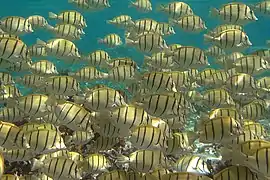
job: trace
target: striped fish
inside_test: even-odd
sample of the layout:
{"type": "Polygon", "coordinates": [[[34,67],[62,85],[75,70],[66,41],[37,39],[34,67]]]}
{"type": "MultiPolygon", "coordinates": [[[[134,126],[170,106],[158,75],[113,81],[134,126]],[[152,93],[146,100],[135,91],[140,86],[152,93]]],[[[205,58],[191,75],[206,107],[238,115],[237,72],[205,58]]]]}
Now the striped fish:
{"type": "Polygon", "coordinates": [[[227,70],[234,67],[233,66],[233,65],[235,61],[239,58],[243,57],[244,55],[242,53],[238,52],[234,52],[232,53],[227,55],[221,56],[215,59],[215,62],[223,67],[224,67],[225,70],[227,70]]]}
{"type": "Polygon", "coordinates": [[[144,13],[152,11],[152,5],[150,0],[137,0],[134,2],[131,1],[129,7],[133,7],[132,6],[136,8],[137,10],[141,12],[146,12],[144,13]]]}
{"type": "Polygon", "coordinates": [[[40,47],[40,46],[36,44],[31,46],[28,48],[29,53],[31,57],[47,57],[46,47],[40,47]]]}
{"type": "Polygon", "coordinates": [[[5,149],[1,150],[3,155],[5,159],[6,160],[10,163],[14,162],[27,161],[28,161],[35,157],[35,156],[31,150],[27,149],[28,150],[24,149],[7,149],[3,148],[5,149]]]}
{"type": "Polygon", "coordinates": [[[177,64],[173,61],[172,57],[166,57],[165,53],[163,52],[158,52],[160,53],[155,53],[150,56],[144,56],[144,63],[146,67],[149,66],[160,69],[160,70],[165,69],[172,69],[176,68],[177,64]]]}
{"type": "Polygon", "coordinates": [[[80,86],[76,79],[72,78],[74,77],[66,76],[53,76],[46,79],[44,79],[45,84],[43,83],[37,85],[44,89],[45,92],[54,95],[63,95],[70,96],[78,94],[80,91],[80,86]]]}
{"type": "Polygon", "coordinates": [[[175,51],[171,52],[166,52],[167,57],[168,56],[172,56],[174,61],[175,61],[182,70],[186,70],[192,68],[200,68],[209,65],[207,57],[204,52],[204,51],[199,48],[190,46],[184,46],[177,48],[175,51]]]}
{"type": "Polygon", "coordinates": [[[234,65],[234,68],[235,66],[237,72],[240,73],[244,73],[252,75],[258,75],[264,72],[269,70],[270,69],[270,65],[269,65],[268,61],[264,60],[262,57],[255,55],[249,55],[238,58],[235,62],[234,65]]]}
{"type": "Polygon", "coordinates": [[[9,73],[4,72],[0,72],[0,80],[3,85],[15,84],[13,83],[15,83],[12,77],[9,73]]]}
{"type": "Polygon", "coordinates": [[[99,111],[110,110],[112,109],[126,104],[122,95],[116,90],[111,88],[104,87],[102,88],[98,88],[91,91],[84,97],[75,96],[74,99],[75,102],[84,104],[86,108],[88,108],[94,111],[99,111]]]}
{"type": "Polygon", "coordinates": [[[236,73],[238,74],[234,75],[227,79],[226,84],[226,88],[232,92],[237,93],[251,93],[249,92],[255,93],[257,88],[257,86],[256,81],[254,77],[248,74],[242,73],[236,73]]]}
{"type": "Polygon", "coordinates": [[[206,159],[198,155],[186,155],[182,157],[181,157],[177,160],[173,166],[173,169],[177,172],[186,172],[195,173],[199,175],[206,175],[210,174],[209,166],[207,164],[206,159]]]}
{"type": "Polygon", "coordinates": [[[122,134],[121,135],[129,134],[129,130],[132,130],[138,126],[144,124],[149,124],[150,117],[146,111],[142,108],[140,106],[130,105],[123,105],[110,112],[110,115],[108,120],[117,128],[118,128],[122,131],[118,132],[122,134]],[[125,133],[125,134],[122,133],[126,132],[125,133]]]}
{"type": "Polygon", "coordinates": [[[88,9],[89,7],[88,0],[68,0],[68,3],[70,3],[76,6],[81,9],[88,9]]]}
{"type": "Polygon", "coordinates": [[[77,11],[71,10],[70,11],[66,11],[62,12],[59,14],[58,15],[51,12],[49,12],[49,18],[52,19],[56,19],[63,22],[63,23],[70,24],[74,25],[79,28],[83,28],[87,27],[86,21],[82,14],[77,11]]]}
{"type": "Polygon", "coordinates": [[[243,27],[241,25],[233,24],[223,24],[221,25],[220,25],[216,27],[210,31],[209,30],[208,34],[213,36],[217,35],[226,30],[233,29],[237,29],[243,31],[243,27]]]}
{"type": "Polygon", "coordinates": [[[133,146],[139,149],[157,150],[161,150],[167,148],[166,142],[166,138],[164,133],[159,128],[151,126],[152,125],[141,125],[132,130],[131,135],[129,139],[133,146]]]}
{"type": "Polygon", "coordinates": [[[21,77],[17,77],[15,80],[18,84],[22,84],[26,87],[31,88],[37,88],[37,85],[42,83],[43,81],[44,83],[44,78],[42,76],[34,74],[28,74],[26,75],[25,75],[21,77]]]}
{"type": "Polygon", "coordinates": [[[208,114],[206,118],[211,119],[222,117],[230,117],[234,118],[234,119],[239,121],[242,120],[242,116],[240,114],[237,109],[233,108],[215,108],[217,109],[212,109],[208,114]]]}
{"type": "Polygon", "coordinates": [[[225,55],[225,51],[219,47],[217,46],[213,46],[209,47],[206,51],[205,49],[205,53],[207,56],[218,57],[224,55],[225,55]]]}
{"type": "Polygon", "coordinates": [[[88,3],[90,7],[89,6],[90,11],[91,9],[98,10],[106,8],[109,8],[110,7],[109,0],[88,0],[88,3]]]}
{"type": "Polygon", "coordinates": [[[88,146],[88,150],[91,152],[95,152],[106,151],[111,150],[115,145],[119,143],[119,139],[117,138],[109,137],[105,137],[99,136],[96,140],[95,138],[95,142],[94,142],[88,146]]]}
{"type": "Polygon", "coordinates": [[[57,75],[58,73],[57,69],[55,65],[55,64],[50,61],[46,60],[40,60],[38,61],[37,61],[31,64],[30,70],[33,74],[44,75],[42,76],[51,75],[57,75]]]}
{"type": "Polygon", "coordinates": [[[0,113],[0,119],[7,122],[15,122],[22,121],[23,119],[23,113],[16,107],[11,108],[5,107],[3,108],[1,108],[0,113]]]}
{"type": "Polygon", "coordinates": [[[270,147],[263,147],[256,150],[255,153],[250,156],[246,156],[246,155],[240,152],[236,151],[233,154],[233,159],[232,163],[235,164],[239,164],[247,167],[252,170],[261,174],[261,175],[268,176],[270,175],[269,159],[270,147]]]}
{"type": "Polygon", "coordinates": [[[110,20],[105,21],[109,24],[112,24],[118,27],[125,28],[127,28],[129,24],[134,22],[132,22],[132,18],[128,15],[119,15],[121,16],[117,16],[110,20]]]}
{"type": "Polygon", "coordinates": [[[87,131],[89,132],[83,131],[75,131],[71,134],[73,135],[67,136],[65,138],[65,143],[67,144],[84,145],[91,141],[94,137],[94,135],[92,131],[87,131]]]}
{"type": "Polygon", "coordinates": [[[79,130],[79,131],[83,131],[90,130],[90,125],[92,116],[90,112],[88,111],[83,107],[78,104],[72,102],[66,101],[65,103],[59,104],[55,107],[54,112],[57,118],[57,120],[61,125],[65,125],[66,126],[74,131],[79,130]]]}
{"type": "Polygon", "coordinates": [[[243,3],[234,2],[223,5],[220,9],[211,8],[211,14],[213,17],[217,17],[223,21],[224,22],[235,24],[244,25],[250,22],[257,21],[258,19],[255,15],[253,10],[250,9],[250,7],[243,3]]]}
{"type": "Polygon", "coordinates": [[[177,92],[175,84],[172,77],[171,73],[167,72],[153,72],[149,73],[144,73],[141,82],[141,88],[147,88],[150,92],[157,93],[161,93],[170,91],[175,92],[177,92]]]}
{"type": "Polygon", "coordinates": [[[87,174],[91,174],[100,173],[105,171],[109,171],[107,170],[110,166],[111,168],[110,162],[104,155],[96,153],[97,154],[91,154],[87,155],[84,159],[83,166],[82,164],[84,172],[87,172],[87,174]]]}
{"type": "Polygon", "coordinates": [[[99,133],[101,136],[106,137],[110,137],[114,138],[116,137],[120,137],[120,129],[116,127],[113,125],[111,124],[113,123],[107,123],[109,122],[103,123],[102,122],[95,126],[94,124],[92,128],[94,132],[99,133]]]}
{"type": "Polygon", "coordinates": [[[213,90],[208,90],[203,93],[202,102],[205,105],[211,108],[219,108],[234,107],[235,105],[235,103],[233,99],[230,95],[229,92],[224,89],[211,89],[213,90]]]}
{"type": "Polygon", "coordinates": [[[73,62],[78,59],[82,57],[81,56],[78,49],[74,43],[68,40],[59,38],[57,39],[52,39],[45,42],[39,39],[37,39],[37,43],[36,44],[41,47],[45,47],[47,54],[58,58],[66,60],[68,63],[69,61],[73,62]]]}
{"type": "Polygon", "coordinates": [[[259,2],[255,4],[250,6],[250,7],[256,11],[257,12],[259,12],[266,15],[269,15],[270,13],[269,6],[270,8],[270,2],[266,1],[262,1],[260,2],[259,2]]]}
{"type": "Polygon", "coordinates": [[[98,70],[94,67],[90,66],[85,66],[87,67],[84,67],[80,69],[76,72],[69,72],[68,75],[74,78],[79,81],[87,82],[100,79],[105,78],[106,78],[107,74],[102,72],[98,70]]]}
{"type": "Polygon", "coordinates": [[[236,29],[231,29],[223,31],[222,32],[216,35],[213,35],[213,36],[205,34],[204,37],[204,41],[207,43],[211,43],[225,50],[236,52],[242,51],[243,50],[251,46],[252,44],[247,34],[243,31],[236,29]]]}
{"type": "Polygon", "coordinates": [[[3,92],[5,92],[4,94],[0,94],[0,102],[4,103],[9,101],[9,100],[11,101],[16,99],[17,98],[21,97],[22,95],[20,91],[16,86],[12,85],[7,85],[3,87],[3,92]]]}
{"type": "Polygon", "coordinates": [[[193,11],[189,5],[187,3],[183,2],[172,2],[165,5],[160,5],[157,10],[165,13],[169,16],[174,19],[178,19],[182,17],[182,16],[189,15],[193,15],[193,11]]]}
{"type": "Polygon", "coordinates": [[[138,66],[136,62],[134,61],[129,57],[116,57],[118,58],[114,58],[108,61],[107,65],[108,67],[106,68],[113,68],[123,65],[128,65],[132,66],[137,69],[138,69],[138,66]]]}
{"type": "Polygon", "coordinates": [[[182,180],[211,180],[213,179],[207,176],[199,175],[195,173],[185,172],[176,172],[174,173],[170,173],[162,176],[162,180],[164,179],[177,180],[181,179],[182,180]]]}
{"type": "Polygon", "coordinates": [[[33,163],[32,166],[31,171],[38,170],[48,176],[54,179],[82,179],[82,173],[79,166],[76,163],[76,162],[65,157],[55,157],[53,158],[47,159],[43,161],[35,159],[33,159],[33,163]]]}
{"type": "Polygon", "coordinates": [[[57,38],[63,38],[69,40],[80,40],[82,35],[84,34],[83,30],[76,27],[76,26],[69,24],[57,24],[55,27],[48,25],[46,27],[49,31],[53,32],[57,38]]]}
{"type": "Polygon", "coordinates": [[[133,66],[131,65],[122,65],[118,66],[109,70],[108,73],[107,77],[108,79],[117,83],[126,83],[128,86],[131,83],[136,82],[137,69],[133,66]]]}
{"type": "Polygon", "coordinates": [[[0,130],[1,134],[0,139],[0,143],[3,148],[12,149],[27,149],[31,147],[27,141],[25,134],[22,130],[22,129],[15,125],[14,124],[1,121],[0,124],[0,130]]]}
{"type": "Polygon", "coordinates": [[[131,23],[130,28],[132,32],[136,32],[136,34],[140,34],[146,32],[150,32],[162,35],[161,33],[162,33],[158,22],[152,19],[146,18],[142,19],[140,19],[135,21],[133,25],[131,23]]]}
{"type": "Polygon", "coordinates": [[[261,119],[265,117],[267,113],[266,105],[265,101],[257,99],[259,100],[257,100],[252,101],[252,102],[245,105],[241,108],[240,112],[244,119],[260,120],[261,119]]]}
{"type": "Polygon", "coordinates": [[[174,35],[175,33],[174,28],[168,23],[163,22],[159,22],[159,26],[163,35],[169,36],[170,35],[174,35]]]}
{"type": "Polygon", "coordinates": [[[144,173],[148,173],[148,172],[153,170],[159,167],[166,167],[167,162],[166,161],[165,156],[162,151],[157,151],[159,150],[154,151],[148,150],[137,150],[129,155],[128,157],[121,155],[118,156],[116,162],[120,164],[127,163],[129,163],[129,167],[134,170],[138,172],[144,173]]]}
{"type": "Polygon", "coordinates": [[[158,117],[161,118],[173,118],[179,116],[183,113],[182,109],[180,108],[181,106],[177,99],[171,96],[172,95],[158,94],[154,94],[142,98],[142,106],[145,110],[146,112],[152,116],[158,117]]]}
{"type": "Polygon", "coordinates": [[[198,33],[202,31],[207,29],[207,28],[204,21],[199,16],[195,15],[187,15],[182,17],[178,20],[171,19],[170,22],[171,23],[178,26],[179,27],[183,30],[187,32],[193,32],[198,33]]]}
{"type": "Polygon", "coordinates": [[[123,44],[123,43],[120,36],[118,34],[112,33],[113,34],[109,34],[102,38],[100,38],[98,39],[98,43],[102,44],[106,44],[107,46],[111,48],[119,46],[123,44]]]}
{"type": "Polygon", "coordinates": [[[254,173],[248,168],[244,166],[230,166],[215,174],[213,178],[216,180],[230,179],[239,180],[243,179],[244,176],[246,180],[247,179],[253,180],[257,179],[254,173]]]}
{"type": "Polygon", "coordinates": [[[172,134],[172,138],[168,138],[167,140],[167,144],[168,148],[166,150],[166,154],[171,155],[178,156],[182,154],[184,152],[188,152],[186,151],[191,150],[191,146],[193,142],[189,142],[188,132],[184,132],[182,133],[174,133],[172,134]]]}
{"type": "Polygon", "coordinates": [[[9,17],[5,17],[0,20],[0,28],[6,32],[12,34],[20,35],[21,34],[28,33],[32,33],[33,31],[31,24],[28,19],[22,18],[24,17],[14,16],[7,16],[9,17]]]}
{"type": "Polygon", "coordinates": [[[40,28],[47,26],[48,24],[47,20],[42,16],[38,15],[31,15],[33,16],[29,16],[27,19],[34,29],[35,28],[42,27],[40,28]]]}
{"type": "Polygon", "coordinates": [[[116,180],[114,179],[121,180],[126,180],[128,179],[128,175],[126,171],[122,170],[111,170],[113,171],[106,172],[100,175],[97,179],[100,180],[116,180]]]}
{"type": "Polygon", "coordinates": [[[30,123],[26,123],[19,127],[25,132],[27,132],[36,130],[40,130],[44,129],[49,130],[58,131],[57,127],[54,125],[50,123],[42,123],[28,122],[30,123]]]}
{"type": "Polygon", "coordinates": [[[126,39],[126,45],[130,46],[134,46],[138,50],[145,53],[149,53],[154,54],[152,53],[157,53],[163,50],[168,49],[168,47],[165,40],[163,39],[161,35],[157,34],[147,34],[139,37],[138,40],[134,41],[129,39],[126,39]]]}
{"type": "Polygon", "coordinates": [[[88,62],[90,66],[100,66],[108,63],[106,62],[111,59],[111,58],[107,52],[102,50],[97,50],[91,53],[86,57],[84,59],[88,62]]]}
{"type": "Polygon", "coordinates": [[[27,45],[22,41],[17,39],[11,38],[0,38],[0,57],[10,62],[15,63],[23,61],[27,61],[30,60],[29,53],[27,49],[27,45]]]}
{"type": "Polygon", "coordinates": [[[30,94],[28,95],[19,97],[14,101],[12,101],[8,102],[7,107],[17,107],[19,110],[20,111],[26,115],[24,116],[29,116],[33,118],[43,117],[44,116],[49,114],[52,110],[52,106],[46,104],[49,98],[48,96],[41,94],[30,94]]]}
{"type": "Polygon", "coordinates": [[[45,129],[37,129],[39,130],[35,130],[29,131],[25,133],[26,139],[27,139],[30,146],[30,150],[36,153],[36,154],[51,153],[61,150],[66,149],[66,146],[63,139],[58,131],[45,129]]]}
{"type": "Polygon", "coordinates": [[[242,133],[242,128],[239,122],[236,120],[230,117],[221,117],[217,118],[204,121],[199,126],[199,141],[203,143],[221,143],[225,145],[233,140],[233,138],[234,138],[242,133]]]}
{"type": "Polygon", "coordinates": [[[265,139],[263,138],[267,138],[268,134],[264,127],[259,123],[255,123],[251,124],[245,125],[243,127],[245,131],[250,131],[254,133],[254,134],[260,138],[265,139]]]}

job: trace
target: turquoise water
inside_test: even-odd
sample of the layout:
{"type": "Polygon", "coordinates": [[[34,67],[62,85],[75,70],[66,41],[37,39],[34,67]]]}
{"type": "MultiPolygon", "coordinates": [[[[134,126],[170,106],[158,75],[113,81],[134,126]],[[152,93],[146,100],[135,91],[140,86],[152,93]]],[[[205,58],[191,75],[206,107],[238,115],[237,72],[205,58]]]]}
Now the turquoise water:
{"type": "MultiPolygon", "coordinates": [[[[97,43],[97,39],[101,38],[110,33],[118,33],[124,42],[124,30],[106,23],[106,20],[112,19],[114,17],[123,14],[130,15],[134,20],[142,18],[152,18],[157,21],[162,22],[167,22],[168,18],[166,15],[155,10],[159,4],[165,4],[173,1],[169,0],[160,0],[156,1],[152,0],[153,11],[148,13],[140,13],[134,8],[128,8],[130,1],[128,0],[109,0],[111,7],[100,11],[94,12],[85,11],[78,8],[74,4],[69,4],[67,0],[19,0],[15,1],[2,1],[0,8],[0,17],[11,16],[19,16],[26,17],[33,15],[40,15],[45,17],[51,25],[55,25],[57,21],[48,19],[48,12],[53,12],[57,14],[66,10],[77,10],[81,12],[86,19],[88,27],[84,29],[86,35],[80,40],[75,42],[75,43],[83,55],[86,55],[97,49],[102,49],[108,52],[112,58],[129,56],[140,65],[143,63],[143,53],[137,51],[133,48],[123,45],[116,48],[107,48],[106,45],[97,43]]],[[[270,38],[270,17],[265,17],[259,13],[255,13],[259,20],[256,22],[245,25],[244,29],[247,33],[253,45],[247,52],[249,52],[259,48],[265,47],[265,41],[270,38]]],[[[223,4],[233,2],[226,0],[186,0],[193,10],[195,14],[200,16],[206,23],[207,28],[211,29],[222,23],[219,20],[210,16],[209,12],[212,6],[218,8],[223,4]]],[[[177,43],[183,45],[190,45],[205,49],[209,46],[203,42],[203,35],[205,31],[197,34],[185,32],[176,27],[174,27],[176,34],[165,38],[167,43],[168,44],[177,43]]],[[[33,34],[25,34],[22,38],[25,43],[29,46],[35,44],[37,37],[45,41],[54,37],[52,33],[43,29],[37,29],[33,34]]],[[[68,69],[73,71],[81,67],[81,64],[73,65],[71,69],[61,61],[57,61],[51,57],[43,58],[52,61],[55,63],[59,71],[68,69]]],[[[248,4],[254,4],[260,1],[258,0],[251,1],[245,0],[241,0],[241,2],[248,4]]],[[[211,64],[211,67],[218,68],[211,58],[208,59],[211,64]]],[[[24,92],[27,90],[20,86],[18,87],[24,92]]],[[[17,73],[14,75],[22,75],[17,73]]],[[[34,62],[37,59],[33,59],[34,62]]]]}
{"type": "MultiPolygon", "coordinates": [[[[134,20],[147,17],[152,18],[158,21],[167,21],[168,19],[166,15],[155,10],[158,4],[173,2],[169,0],[153,0],[152,3],[153,11],[149,13],[139,13],[133,8],[128,8],[129,0],[110,0],[111,8],[105,9],[94,13],[85,11],[81,11],[87,20],[88,27],[84,30],[86,33],[82,40],[75,42],[83,54],[89,53],[97,49],[102,49],[107,50],[112,57],[119,56],[130,56],[140,64],[143,60],[143,55],[131,48],[126,48],[124,45],[115,49],[108,49],[105,45],[97,44],[97,38],[102,37],[110,33],[118,33],[123,39],[124,31],[111,25],[105,23],[109,19],[121,14],[129,14],[134,20]]],[[[0,8],[0,17],[14,15],[26,17],[36,14],[41,15],[48,19],[48,12],[60,13],[60,11],[76,9],[74,10],[80,10],[71,4],[68,4],[67,0],[28,0],[6,1],[2,0],[0,8]]],[[[270,17],[265,17],[258,13],[255,14],[259,19],[257,22],[248,24],[244,28],[253,44],[253,48],[263,47],[266,39],[270,39],[270,17]]],[[[185,0],[192,8],[197,15],[201,16],[206,23],[208,29],[214,28],[219,22],[218,20],[209,16],[209,11],[211,7],[220,7],[223,3],[233,2],[226,0],[185,0]]],[[[177,28],[175,28],[176,34],[167,38],[166,39],[167,43],[178,43],[184,45],[193,45],[204,49],[207,47],[203,42],[203,32],[199,34],[195,34],[184,32],[177,28]]],[[[32,34],[24,35],[23,40],[29,45],[35,44],[36,38],[38,38],[45,40],[52,38],[53,34],[44,30],[38,30],[32,34]]],[[[249,1],[247,0],[241,0],[238,2],[243,2],[249,4],[253,4],[260,1],[258,0],[249,1]]],[[[48,20],[50,24],[54,25],[57,22],[53,20],[48,20]]]]}

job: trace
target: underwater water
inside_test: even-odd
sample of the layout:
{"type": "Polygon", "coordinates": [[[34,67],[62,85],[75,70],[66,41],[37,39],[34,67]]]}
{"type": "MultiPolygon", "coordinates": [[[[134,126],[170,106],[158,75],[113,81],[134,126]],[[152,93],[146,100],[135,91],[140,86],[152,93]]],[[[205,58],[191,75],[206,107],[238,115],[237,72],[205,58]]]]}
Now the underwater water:
{"type": "MultiPolygon", "coordinates": [[[[168,21],[168,17],[164,14],[156,11],[157,5],[173,2],[169,0],[157,0],[152,2],[153,11],[146,13],[140,13],[134,8],[128,8],[130,1],[128,0],[109,0],[111,7],[97,12],[91,12],[83,11],[77,8],[73,4],[69,4],[66,0],[21,0],[19,1],[2,1],[0,8],[0,17],[8,16],[12,15],[26,17],[36,14],[48,18],[48,12],[60,13],[61,11],[70,10],[78,10],[83,13],[88,25],[84,30],[86,34],[81,40],[75,42],[81,52],[85,54],[93,51],[97,49],[102,49],[107,50],[112,57],[119,56],[128,56],[140,64],[143,62],[143,55],[131,48],[125,48],[124,45],[113,49],[109,49],[104,45],[98,44],[96,40],[110,33],[117,33],[124,39],[124,31],[112,25],[107,24],[105,21],[121,14],[129,14],[133,19],[148,18],[152,18],[158,21],[168,21]]],[[[270,30],[270,19],[257,13],[258,18],[259,20],[255,23],[250,23],[245,26],[245,30],[249,36],[250,39],[253,44],[251,50],[263,47],[265,47],[265,41],[270,38],[269,28],[270,30]]],[[[210,8],[214,7],[218,8],[222,5],[233,1],[225,0],[189,0],[182,2],[187,2],[193,9],[196,15],[199,15],[206,23],[208,29],[214,28],[216,25],[221,24],[219,20],[209,16],[210,8]]],[[[182,45],[192,45],[204,49],[208,47],[203,41],[203,36],[204,32],[198,34],[194,34],[182,31],[176,27],[175,28],[176,34],[165,39],[168,44],[174,43],[178,43],[182,45]]],[[[45,30],[39,30],[31,34],[24,35],[23,39],[27,44],[31,45],[35,43],[37,37],[43,40],[47,40],[53,37],[53,35],[45,30]]],[[[243,3],[252,4],[260,2],[259,0],[238,0],[243,3]]],[[[50,25],[54,25],[57,21],[48,19],[50,25]]],[[[211,66],[215,67],[213,62],[211,66]]]]}

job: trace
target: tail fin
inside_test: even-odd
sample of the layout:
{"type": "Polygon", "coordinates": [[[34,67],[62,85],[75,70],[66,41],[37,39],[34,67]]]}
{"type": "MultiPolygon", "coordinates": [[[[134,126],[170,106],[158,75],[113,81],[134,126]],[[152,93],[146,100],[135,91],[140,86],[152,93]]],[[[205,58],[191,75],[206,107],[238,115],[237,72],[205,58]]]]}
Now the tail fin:
{"type": "Polygon", "coordinates": [[[218,9],[214,8],[211,8],[210,11],[210,16],[213,17],[219,16],[220,13],[218,9]]]}
{"type": "Polygon", "coordinates": [[[45,26],[46,29],[51,30],[51,31],[55,29],[54,27],[48,24],[45,26]]]}
{"type": "Polygon", "coordinates": [[[49,12],[49,18],[54,19],[56,19],[58,17],[57,14],[53,13],[54,12],[49,12]]]}
{"type": "Polygon", "coordinates": [[[113,20],[107,20],[106,23],[109,24],[113,24],[113,20]]]}
{"type": "Polygon", "coordinates": [[[37,38],[36,45],[38,46],[45,47],[47,43],[46,42],[41,40],[42,39],[37,38]]]}
{"type": "Polygon", "coordinates": [[[101,44],[105,43],[103,42],[105,41],[101,38],[98,38],[97,42],[101,44]]]}
{"type": "Polygon", "coordinates": [[[144,64],[148,64],[151,60],[152,62],[152,60],[151,56],[144,56],[144,64]]]}
{"type": "Polygon", "coordinates": [[[130,2],[128,6],[128,8],[132,8],[132,7],[136,6],[135,2],[131,1],[130,2]]]}
{"type": "Polygon", "coordinates": [[[214,37],[211,36],[207,34],[204,34],[204,42],[207,43],[212,42],[214,38],[214,37]]]}
{"type": "Polygon", "coordinates": [[[163,12],[165,10],[166,6],[162,4],[161,4],[157,7],[157,11],[163,12]]]}
{"type": "Polygon", "coordinates": [[[43,165],[43,162],[35,158],[32,160],[32,164],[31,171],[34,171],[38,169],[41,169],[43,165]]]}
{"type": "Polygon", "coordinates": [[[135,43],[136,42],[130,39],[126,38],[125,40],[125,44],[128,46],[133,46],[135,43]]]}

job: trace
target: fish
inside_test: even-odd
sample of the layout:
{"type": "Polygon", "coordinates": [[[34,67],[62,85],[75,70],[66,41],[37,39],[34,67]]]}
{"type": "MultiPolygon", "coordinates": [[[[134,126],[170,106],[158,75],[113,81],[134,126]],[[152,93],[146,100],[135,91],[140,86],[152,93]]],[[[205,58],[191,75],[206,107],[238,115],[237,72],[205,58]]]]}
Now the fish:
{"type": "Polygon", "coordinates": [[[93,174],[103,172],[109,171],[107,169],[112,166],[111,165],[109,159],[105,157],[105,156],[101,154],[96,153],[94,154],[90,154],[85,157],[82,165],[84,173],[85,172],[87,172],[87,174],[93,174]]]}
{"type": "Polygon", "coordinates": [[[48,21],[42,16],[38,15],[32,15],[31,17],[30,15],[27,19],[29,23],[30,23],[33,28],[43,28],[47,26],[48,25],[48,21]]]}
{"type": "Polygon", "coordinates": [[[152,5],[150,0],[136,0],[135,2],[131,1],[129,7],[134,7],[140,12],[148,12],[152,11],[152,5]]]}
{"type": "Polygon", "coordinates": [[[210,171],[207,165],[207,163],[206,159],[205,159],[199,155],[186,155],[182,157],[181,157],[177,160],[173,166],[173,169],[177,172],[187,172],[194,173],[198,175],[206,175],[210,174],[210,171]]]}
{"type": "Polygon", "coordinates": [[[35,130],[29,131],[25,133],[26,139],[27,139],[30,146],[30,150],[36,153],[37,154],[43,154],[55,152],[57,151],[66,149],[66,144],[65,146],[64,141],[59,132],[55,130],[39,129],[37,130],[35,130]]]}
{"type": "Polygon", "coordinates": [[[123,43],[120,36],[118,34],[112,33],[113,34],[109,34],[104,37],[105,38],[100,38],[98,39],[98,43],[102,44],[106,44],[108,47],[112,48],[122,45],[123,43]]]}
{"type": "Polygon", "coordinates": [[[56,14],[52,12],[49,12],[49,18],[52,19],[56,19],[62,21],[63,23],[70,24],[74,25],[79,28],[83,28],[87,27],[86,21],[82,14],[80,12],[72,10],[68,11],[64,11],[59,14],[56,14]]]}
{"type": "Polygon", "coordinates": [[[126,39],[126,44],[127,46],[131,46],[136,47],[136,49],[142,52],[147,53],[157,53],[163,50],[168,48],[168,47],[165,40],[163,39],[161,35],[157,34],[147,34],[139,37],[138,40],[134,41],[130,39],[126,39]]]}
{"type": "Polygon", "coordinates": [[[193,15],[193,11],[189,4],[188,4],[184,2],[171,2],[167,4],[161,4],[157,9],[157,10],[165,13],[170,17],[174,19],[177,19],[183,17],[181,16],[189,15],[193,15]]]}
{"type": "Polygon", "coordinates": [[[4,30],[6,32],[11,34],[22,35],[20,34],[32,33],[33,31],[32,26],[28,19],[22,18],[24,17],[14,16],[6,16],[8,17],[3,17],[0,21],[0,28],[4,30]]]}
{"type": "Polygon", "coordinates": [[[69,24],[58,24],[54,27],[49,25],[45,26],[47,27],[45,28],[52,32],[53,32],[57,38],[63,38],[69,40],[80,40],[82,35],[85,34],[83,30],[76,27],[76,26],[69,24]]]}
{"type": "Polygon", "coordinates": [[[64,157],[55,157],[53,158],[45,159],[44,161],[40,161],[40,160],[34,158],[33,161],[31,169],[32,171],[37,170],[44,173],[45,174],[54,179],[59,179],[63,178],[68,179],[82,179],[82,172],[79,167],[74,161],[64,157]]]}
{"type": "Polygon", "coordinates": [[[117,163],[122,164],[128,163],[130,167],[131,168],[136,171],[144,173],[146,173],[155,169],[161,166],[166,167],[166,162],[165,155],[161,152],[163,151],[157,150],[153,151],[149,150],[137,150],[127,156],[121,155],[117,156],[117,163]],[[147,162],[146,160],[147,158],[147,162]]]}
{"type": "Polygon", "coordinates": [[[219,9],[212,8],[210,12],[213,17],[217,17],[221,19],[223,22],[235,24],[244,25],[250,22],[253,22],[258,20],[253,10],[249,9],[251,8],[245,4],[240,2],[241,3],[236,2],[232,2],[232,3],[225,4],[219,9]]]}
{"type": "Polygon", "coordinates": [[[249,39],[248,35],[243,31],[236,29],[231,29],[220,32],[219,34],[211,36],[211,35],[204,34],[204,40],[206,43],[210,43],[219,47],[225,50],[235,52],[242,51],[247,48],[251,46],[252,46],[252,42],[249,39]]]}
{"type": "Polygon", "coordinates": [[[188,15],[186,16],[182,16],[180,19],[176,20],[173,19],[169,20],[170,23],[176,25],[182,29],[183,30],[187,32],[193,32],[198,33],[202,31],[207,29],[207,28],[204,21],[199,16],[195,15],[188,15]]]}

